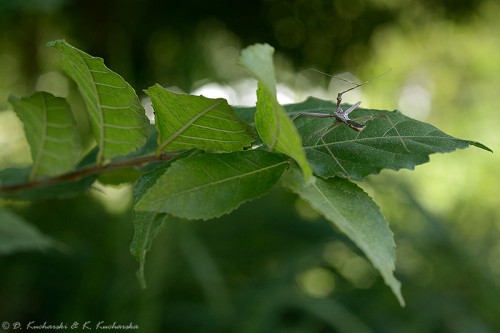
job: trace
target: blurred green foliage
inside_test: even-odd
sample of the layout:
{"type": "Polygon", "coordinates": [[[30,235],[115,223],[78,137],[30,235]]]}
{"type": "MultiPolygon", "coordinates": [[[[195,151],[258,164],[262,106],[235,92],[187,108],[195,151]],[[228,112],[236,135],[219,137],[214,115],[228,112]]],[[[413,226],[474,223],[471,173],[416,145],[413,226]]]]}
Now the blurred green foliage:
{"type": "MultiPolygon", "coordinates": [[[[139,324],[142,332],[493,332],[500,330],[500,241],[500,232],[498,155],[471,149],[444,156],[433,156],[430,163],[411,171],[385,172],[361,184],[378,202],[395,232],[398,258],[397,267],[407,305],[403,310],[359,251],[303,203],[288,193],[277,191],[221,219],[199,222],[168,220],[154,244],[145,270],[149,288],[141,291],[134,274],[138,266],[127,251],[132,235],[130,187],[99,187],[88,194],[63,201],[42,201],[29,204],[4,202],[47,235],[67,245],[61,250],[36,253],[22,253],[0,257],[0,321],[74,322],[99,321],[139,324]]],[[[454,136],[480,141],[498,152],[500,119],[497,113],[500,64],[500,5],[495,1],[397,1],[385,0],[357,1],[275,0],[238,2],[189,0],[176,3],[164,1],[33,0],[0,2],[0,111],[0,167],[25,165],[30,159],[22,132],[7,103],[8,95],[29,95],[34,89],[46,90],[84,107],[73,86],[60,72],[60,57],[44,45],[46,41],[64,37],[89,53],[105,58],[107,64],[140,91],[156,82],[190,91],[215,82],[221,87],[237,87],[245,73],[235,65],[240,48],[254,42],[268,42],[277,49],[278,88],[297,100],[310,94],[334,97],[341,85],[304,72],[303,68],[313,67],[332,73],[347,69],[365,80],[391,68],[393,72],[344,97],[362,101],[364,107],[399,109],[410,116],[426,120],[454,136]]],[[[76,107],[75,118],[85,124],[76,107]]]]}

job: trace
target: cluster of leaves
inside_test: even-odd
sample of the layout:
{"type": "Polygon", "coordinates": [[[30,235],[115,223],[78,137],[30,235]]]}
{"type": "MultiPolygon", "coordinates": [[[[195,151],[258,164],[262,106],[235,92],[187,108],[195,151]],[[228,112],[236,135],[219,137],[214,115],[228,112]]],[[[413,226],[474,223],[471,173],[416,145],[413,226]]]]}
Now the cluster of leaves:
{"type": "MultiPolygon", "coordinates": [[[[27,169],[7,169],[0,172],[0,196],[11,199],[33,200],[51,196],[63,197],[88,189],[100,174],[126,167],[134,167],[140,176],[135,185],[134,200],[134,223],[135,233],[130,252],[140,262],[139,279],[143,285],[145,256],[159,228],[169,216],[191,219],[210,219],[229,213],[245,202],[262,196],[278,183],[296,193],[350,238],[364,253],[381,274],[400,302],[404,305],[399,282],[393,275],[395,268],[395,245],[392,233],[376,204],[353,180],[360,180],[385,168],[396,170],[427,162],[431,153],[448,152],[473,145],[488,149],[479,143],[451,137],[432,126],[409,118],[396,111],[356,110],[353,115],[367,120],[367,129],[362,132],[354,132],[346,126],[337,126],[331,131],[331,119],[300,117],[293,122],[290,116],[306,112],[332,113],[336,106],[328,101],[311,98],[302,103],[284,106],[277,102],[275,72],[273,62],[273,48],[268,45],[256,44],[241,51],[240,63],[258,82],[256,107],[240,108],[229,105],[226,100],[174,93],[157,84],[144,91],[151,99],[155,114],[155,127],[151,126],[137,95],[125,80],[105,66],[102,59],[93,57],[61,40],[47,44],[63,54],[63,69],[76,83],[86,105],[97,147],[81,159],[81,143],[70,106],[65,100],[45,92],[37,92],[26,98],[10,98],[10,102],[23,124],[33,161],[27,169]],[[155,166],[144,169],[144,163],[155,166]]],[[[33,246],[48,246],[49,241],[11,212],[1,209],[0,251],[5,253],[33,246]]]]}

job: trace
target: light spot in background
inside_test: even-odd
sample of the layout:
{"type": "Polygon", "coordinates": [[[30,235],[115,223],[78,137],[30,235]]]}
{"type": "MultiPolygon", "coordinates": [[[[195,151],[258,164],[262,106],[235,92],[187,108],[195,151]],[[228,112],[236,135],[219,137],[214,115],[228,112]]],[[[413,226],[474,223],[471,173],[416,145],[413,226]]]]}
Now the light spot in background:
{"type": "Polygon", "coordinates": [[[296,96],[296,92],[294,90],[287,86],[283,84],[278,84],[277,87],[277,98],[279,103],[283,105],[284,104],[289,104],[297,102],[295,96],[296,96]]]}
{"type": "Polygon", "coordinates": [[[29,165],[32,161],[28,144],[24,135],[24,131],[22,123],[13,111],[9,110],[0,112],[0,168],[3,169],[9,167],[17,167],[29,165]]]}
{"type": "Polygon", "coordinates": [[[359,288],[366,289],[372,286],[376,278],[376,274],[374,269],[367,259],[358,255],[341,242],[336,241],[330,243],[325,246],[323,254],[325,260],[334,267],[335,267],[340,274],[356,287],[359,288]]]}
{"type": "Polygon", "coordinates": [[[229,104],[235,104],[238,98],[236,93],[233,88],[227,85],[223,85],[215,82],[210,82],[202,85],[190,94],[195,95],[203,96],[209,98],[223,98],[227,100],[229,104]]]}
{"type": "Polygon", "coordinates": [[[428,116],[431,110],[431,93],[425,88],[421,85],[417,83],[408,83],[402,88],[399,99],[398,103],[398,107],[401,112],[410,117],[420,120],[425,120],[428,116]]]}
{"type": "Polygon", "coordinates": [[[45,91],[51,93],[56,96],[59,97],[67,98],[69,94],[69,83],[67,77],[56,71],[52,71],[39,76],[36,83],[36,90],[45,91]]]}
{"type": "Polygon", "coordinates": [[[315,221],[322,217],[322,215],[312,208],[310,204],[298,197],[294,204],[295,209],[298,215],[303,219],[307,221],[315,221]]]}
{"type": "Polygon", "coordinates": [[[150,124],[154,124],[155,122],[154,110],[152,104],[151,100],[149,96],[145,96],[147,97],[143,97],[140,102],[144,109],[145,109],[145,113],[150,122],[150,124]]]}
{"type": "Polygon", "coordinates": [[[324,268],[316,267],[317,268],[312,268],[302,273],[297,277],[297,281],[300,287],[304,292],[310,296],[319,298],[323,298],[327,297],[332,294],[335,288],[335,278],[334,273],[324,268]]]}
{"type": "Polygon", "coordinates": [[[224,23],[212,17],[201,21],[196,28],[197,32],[197,39],[202,47],[205,60],[210,64],[212,69],[216,72],[216,76],[225,80],[232,80],[242,76],[243,68],[227,64],[236,64],[239,58],[241,46],[240,38],[232,32],[226,28],[224,23]]]}
{"type": "Polygon", "coordinates": [[[397,265],[397,270],[403,274],[413,277],[413,282],[417,285],[423,288],[431,285],[434,281],[434,268],[432,263],[419,252],[419,249],[415,248],[416,245],[407,240],[401,239],[397,243],[397,254],[398,258],[404,258],[404,260],[398,260],[397,265]]]}
{"type": "MultiPolygon", "coordinates": [[[[201,95],[210,98],[223,98],[227,100],[230,105],[237,106],[255,106],[257,99],[256,97],[257,83],[254,79],[242,79],[227,85],[214,82],[209,82],[202,85],[191,92],[194,95],[201,95]]],[[[288,104],[297,102],[297,93],[290,87],[284,84],[277,84],[277,99],[280,104],[288,104]]]]}
{"type": "Polygon", "coordinates": [[[97,181],[92,187],[90,192],[92,196],[96,199],[102,204],[106,211],[113,214],[120,214],[125,212],[130,207],[132,203],[133,184],[123,184],[116,186],[112,186],[104,185],[97,181]]]}
{"type": "MultiPolygon", "coordinates": [[[[296,77],[295,82],[291,85],[283,83],[278,83],[276,87],[278,101],[281,105],[301,102],[310,97],[330,100],[336,103],[337,94],[354,86],[355,82],[359,82],[356,77],[349,73],[342,73],[337,76],[354,83],[345,82],[341,80],[327,77],[329,84],[327,89],[319,87],[315,82],[322,82],[324,75],[316,73],[312,71],[304,71],[300,74],[293,75],[296,77]],[[316,74],[310,77],[310,73],[316,74]]],[[[255,106],[257,99],[256,95],[257,85],[257,81],[252,78],[246,78],[224,84],[213,82],[200,82],[193,84],[196,88],[190,93],[194,95],[201,95],[211,98],[225,98],[231,106],[255,106]]],[[[359,88],[343,95],[343,103],[353,104],[365,98],[359,88]]]]}
{"type": "Polygon", "coordinates": [[[256,93],[257,85],[257,81],[252,78],[247,78],[234,81],[230,83],[230,84],[234,90],[236,95],[236,100],[234,103],[230,103],[231,105],[244,106],[255,106],[257,99],[256,93]]]}

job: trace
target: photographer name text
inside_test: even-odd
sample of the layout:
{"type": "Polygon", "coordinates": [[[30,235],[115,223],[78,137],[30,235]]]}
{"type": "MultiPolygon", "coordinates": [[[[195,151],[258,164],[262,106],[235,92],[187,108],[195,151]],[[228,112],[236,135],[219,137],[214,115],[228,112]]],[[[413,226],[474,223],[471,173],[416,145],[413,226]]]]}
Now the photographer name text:
{"type": "Polygon", "coordinates": [[[75,321],[70,323],[64,322],[54,323],[30,321],[26,323],[16,322],[10,322],[4,321],[1,326],[3,330],[45,330],[49,331],[54,330],[66,331],[71,330],[102,330],[100,331],[109,330],[139,330],[139,325],[131,323],[123,323],[99,321],[98,322],[88,321],[75,321]]]}

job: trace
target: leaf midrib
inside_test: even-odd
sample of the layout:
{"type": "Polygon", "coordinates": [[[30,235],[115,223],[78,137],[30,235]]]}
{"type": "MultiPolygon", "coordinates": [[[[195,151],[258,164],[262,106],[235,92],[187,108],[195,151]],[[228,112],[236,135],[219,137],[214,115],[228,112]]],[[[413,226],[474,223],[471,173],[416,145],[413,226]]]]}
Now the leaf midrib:
{"type": "MultiPolygon", "coordinates": [[[[94,91],[97,100],[98,114],[98,118],[100,123],[99,130],[100,136],[99,141],[99,150],[97,158],[97,164],[101,164],[103,157],[105,154],[104,150],[104,146],[105,140],[104,139],[105,135],[103,110],[102,109],[100,98],[95,81],[95,79],[93,75],[90,67],[85,60],[85,59],[79,51],[78,53],[87,69],[89,75],[91,79],[92,87],[94,91]]],[[[90,56],[90,59],[94,59],[94,57],[90,56]]]]}
{"type": "MultiPolygon", "coordinates": [[[[172,194],[167,197],[172,198],[180,196],[191,192],[198,191],[206,187],[219,185],[236,179],[246,177],[256,173],[264,172],[265,171],[279,166],[285,164],[289,163],[288,161],[284,161],[279,163],[256,170],[249,172],[226,178],[222,179],[199,186],[194,187],[178,192],[172,194]]],[[[159,199],[153,201],[163,200],[164,198],[159,199]]]]}
{"type": "Polygon", "coordinates": [[[43,105],[42,122],[42,136],[40,141],[40,145],[38,151],[38,155],[37,153],[36,159],[33,163],[33,165],[32,170],[30,175],[30,179],[33,179],[36,175],[39,170],[40,165],[43,154],[44,154],[47,134],[47,107],[45,97],[43,94],[41,96],[43,105]]]}
{"type": "MultiPolygon", "coordinates": [[[[404,135],[396,136],[374,137],[370,137],[358,139],[347,140],[331,142],[326,143],[328,146],[332,146],[340,144],[357,143],[375,140],[375,141],[380,140],[388,140],[411,139],[424,139],[422,138],[432,139],[457,140],[457,139],[449,137],[437,136],[426,136],[427,134],[423,136],[410,136],[404,135]]],[[[317,144],[309,146],[305,145],[304,148],[307,149],[313,149],[325,146],[322,144],[320,145],[317,144]]]]}
{"type": "Polygon", "coordinates": [[[215,108],[220,104],[223,102],[219,100],[214,103],[206,108],[201,112],[196,115],[187,122],[180,128],[164,141],[162,143],[158,148],[158,151],[162,151],[165,147],[177,138],[200,118],[215,108]]]}
{"type": "MultiPolygon", "coordinates": [[[[356,232],[351,228],[349,228],[349,223],[342,213],[338,210],[336,206],[331,203],[327,196],[325,196],[323,191],[314,183],[311,185],[314,187],[316,191],[320,193],[321,196],[337,216],[337,218],[341,219],[343,223],[344,224],[340,227],[343,229],[342,231],[349,235],[350,238],[352,234],[356,232]]],[[[340,228],[339,224],[332,221],[334,223],[340,228]]]]}
{"type": "MultiPolygon", "coordinates": [[[[324,194],[324,192],[315,184],[311,185],[314,187],[332,210],[336,214],[338,219],[342,220],[343,224],[342,226],[334,221],[331,221],[335,224],[359,247],[363,250],[375,267],[385,276],[385,266],[381,257],[377,255],[373,255],[365,240],[359,232],[355,230],[350,227],[351,224],[337,208],[331,202],[324,194]]],[[[390,269],[393,269],[392,265],[390,269]]]]}

